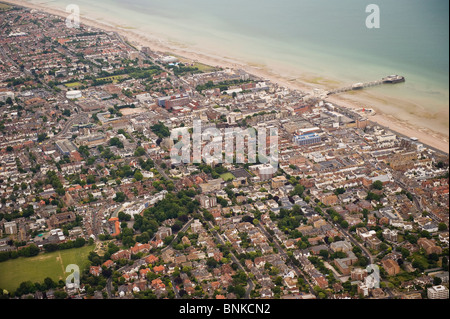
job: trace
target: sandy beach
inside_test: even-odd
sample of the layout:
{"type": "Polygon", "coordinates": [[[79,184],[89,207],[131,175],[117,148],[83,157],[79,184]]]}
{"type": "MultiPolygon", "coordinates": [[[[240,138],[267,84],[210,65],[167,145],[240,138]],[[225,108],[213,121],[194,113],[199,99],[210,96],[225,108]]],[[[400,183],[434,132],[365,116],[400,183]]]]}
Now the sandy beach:
{"type": "MultiPolygon", "coordinates": [[[[210,53],[206,49],[201,52],[188,46],[175,43],[154,37],[135,29],[129,28],[125,28],[115,25],[115,23],[104,20],[94,19],[81,14],[81,24],[90,27],[116,32],[137,48],[145,47],[149,47],[151,50],[168,53],[205,64],[225,68],[242,69],[249,73],[290,89],[303,91],[309,93],[315,88],[322,88],[327,86],[327,79],[323,79],[319,83],[313,78],[306,75],[301,78],[297,78],[293,79],[283,74],[278,70],[270,70],[264,67],[241,62],[230,58],[226,58],[210,53]]],[[[388,114],[382,113],[382,102],[378,106],[370,103],[377,112],[376,116],[370,116],[369,120],[390,128],[392,130],[411,137],[416,137],[420,142],[436,148],[444,152],[449,153],[449,149],[448,126],[446,131],[442,130],[438,132],[425,127],[421,127],[416,123],[400,120],[392,115],[388,114]]],[[[349,94],[329,97],[326,100],[338,105],[350,108],[360,108],[365,106],[361,99],[349,94]]],[[[48,13],[66,18],[68,14],[63,10],[59,10],[41,5],[32,3],[13,0],[2,0],[3,2],[31,8],[43,11],[48,13]]]]}

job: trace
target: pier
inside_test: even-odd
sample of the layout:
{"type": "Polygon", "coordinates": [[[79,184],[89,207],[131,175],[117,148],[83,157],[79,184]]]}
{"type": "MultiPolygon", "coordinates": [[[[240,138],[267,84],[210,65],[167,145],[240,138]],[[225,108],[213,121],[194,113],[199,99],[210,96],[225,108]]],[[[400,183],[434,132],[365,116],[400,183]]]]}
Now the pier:
{"type": "Polygon", "coordinates": [[[380,80],[372,81],[373,82],[357,83],[353,84],[353,85],[337,89],[330,91],[327,92],[327,95],[330,95],[349,91],[356,90],[360,90],[369,87],[377,86],[383,84],[393,84],[398,83],[405,82],[405,78],[403,76],[395,75],[390,75],[380,80]]]}

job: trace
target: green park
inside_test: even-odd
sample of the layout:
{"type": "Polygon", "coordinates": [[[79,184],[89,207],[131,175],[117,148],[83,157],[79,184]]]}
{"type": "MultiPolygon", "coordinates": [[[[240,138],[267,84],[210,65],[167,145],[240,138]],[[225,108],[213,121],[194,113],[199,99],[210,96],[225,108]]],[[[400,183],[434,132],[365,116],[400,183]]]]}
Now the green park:
{"type": "Polygon", "coordinates": [[[33,257],[20,257],[0,262],[0,289],[5,289],[11,292],[16,290],[22,282],[29,281],[33,283],[37,282],[42,283],[47,276],[57,282],[61,280],[65,281],[65,278],[70,274],[65,272],[67,265],[71,264],[75,264],[79,266],[81,271],[89,266],[88,254],[95,249],[95,245],[87,245],[80,248],[75,248],[64,250],[60,250],[48,253],[41,253],[33,257]]]}

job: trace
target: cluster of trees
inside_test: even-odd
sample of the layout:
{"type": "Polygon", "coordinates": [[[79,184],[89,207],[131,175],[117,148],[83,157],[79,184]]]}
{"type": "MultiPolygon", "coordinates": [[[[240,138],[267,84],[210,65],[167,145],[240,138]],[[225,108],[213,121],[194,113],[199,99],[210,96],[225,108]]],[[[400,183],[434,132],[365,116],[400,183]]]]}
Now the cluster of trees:
{"type": "Polygon", "coordinates": [[[32,81],[32,79],[31,77],[27,77],[25,78],[11,78],[4,80],[8,83],[7,85],[8,87],[12,87],[18,85],[24,84],[26,82],[32,81]]]}
{"type": "Polygon", "coordinates": [[[334,210],[335,209],[329,208],[331,209],[327,209],[326,211],[330,216],[333,221],[334,222],[341,225],[342,228],[348,228],[349,225],[347,221],[345,221],[341,215],[334,210]]]}
{"type": "Polygon", "coordinates": [[[254,81],[235,80],[232,80],[228,81],[224,81],[217,83],[219,84],[215,84],[211,81],[209,81],[205,84],[196,86],[196,90],[199,92],[212,89],[219,88],[221,92],[224,91],[228,90],[229,87],[235,85],[252,82],[254,81]]]}
{"type": "Polygon", "coordinates": [[[110,173],[112,178],[130,178],[134,176],[134,174],[139,170],[137,169],[132,169],[131,166],[127,165],[122,165],[124,166],[117,166],[119,167],[115,170],[111,170],[110,173]]]}
{"type": "Polygon", "coordinates": [[[11,220],[23,217],[27,218],[28,217],[32,216],[34,213],[34,211],[33,206],[29,205],[25,206],[27,207],[22,208],[22,212],[20,212],[17,210],[12,211],[11,213],[4,213],[0,212],[0,220],[4,219],[9,222],[11,220]]]}
{"type": "Polygon", "coordinates": [[[28,246],[20,249],[16,251],[0,252],[0,262],[5,261],[9,259],[14,259],[20,257],[32,257],[38,255],[40,251],[39,249],[36,245],[32,244],[28,246]]]}
{"type": "Polygon", "coordinates": [[[78,148],[78,152],[85,158],[87,158],[91,155],[90,154],[88,146],[84,145],[82,145],[78,148]]]}
{"type": "Polygon", "coordinates": [[[130,75],[130,77],[137,79],[150,79],[154,77],[155,75],[160,74],[162,70],[161,69],[160,67],[156,65],[152,65],[151,67],[147,68],[134,68],[128,67],[129,71],[130,72],[126,72],[130,75]]]}
{"type": "Polygon", "coordinates": [[[139,160],[139,164],[143,170],[150,171],[153,167],[154,169],[154,163],[152,159],[149,159],[145,160],[141,158],[139,160]]]}
{"type": "Polygon", "coordinates": [[[63,186],[59,178],[56,173],[57,172],[52,171],[48,171],[46,175],[47,177],[44,182],[45,184],[46,185],[51,184],[57,194],[61,196],[65,195],[65,191],[63,186]]]}
{"type": "Polygon", "coordinates": [[[108,84],[113,82],[114,80],[111,78],[107,78],[105,79],[95,79],[91,82],[91,86],[98,86],[108,84]]]}
{"type": "Polygon", "coordinates": [[[124,148],[123,142],[117,137],[114,137],[110,139],[109,144],[111,146],[115,146],[119,148],[124,148]]]}
{"type": "Polygon", "coordinates": [[[196,163],[195,165],[198,169],[198,170],[203,172],[207,174],[211,174],[212,178],[215,179],[219,178],[220,176],[221,175],[228,172],[228,170],[220,164],[214,167],[201,163],[196,163]]]}
{"type": "Polygon", "coordinates": [[[47,133],[39,133],[38,136],[38,142],[43,142],[47,137],[47,133]]]}
{"type": "Polygon", "coordinates": [[[170,132],[168,127],[163,124],[165,123],[160,122],[151,126],[151,129],[160,139],[170,136],[170,132]]]}
{"type": "Polygon", "coordinates": [[[197,211],[200,205],[198,201],[192,199],[196,195],[196,191],[188,191],[182,190],[176,194],[170,193],[167,194],[165,199],[159,202],[153,207],[144,210],[143,216],[137,215],[135,217],[135,221],[133,228],[140,231],[142,233],[147,233],[150,239],[151,238],[164,220],[171,219],[175,219],[177,220],[172,227],[172,231],[178,231],[184,223],[188,221],[190,215],[197,211]]]}
{"type": "Polygon", "coordinates": [[[116,196],[112,199],[115,201],[121,203],[119,202],[124,202],[127,198],[125,194],[122,192],[116,192],[116,196]]]}
{"type": "Polygon", "coordinates": [[[118,159],[121,157],[118,155],[114,155],[110,149],[111,148],[107,147],[106,148],[101,145],[96,148],[99,150],[101,157],[107,160],[113,159],[112,160],[118,159]]]}
{"type": "Polygon", "coordinates": [[[358,259],[358,261],[353,265],[361,267],[366,267],[369,263],[369,259],[362,254],[362,250],[358,246],[354,246],[352,250],[352,251],[358,259]]]}
{"type": "Polygon", "coordinates": [[[192,74],[203,73],[196,67],[192,67],[186,66],[182,64],[177,65],[179,66],[169,66],[168,68],[172,69],[175,75],[177,76],[181,76],[190,73],[188,74],[192,74]]]}
{"type": "Polygon", "coordinates": [[[246,292],[245,287],[247,284],[247,279],[248,281],[247,275],[242,271],[240,270],[236,272],[236,273],[233,277],[233,281],[231,285],[229,285],[227,289],[228,293],[234,293],[238,299],[240,299],[244,297],[246,292]]]}
{"type": "Polygon", "coordinates": [[[68,240],[67,242],[59,244],[45,244],[43,249],[47,252],[53,252],[53,251],[69,249],[74,248],[78,248],[82,247],[86,244],[86,240],[85,239],[80,237],[81,238],[78,238],[74,241],[68,240]]]}
{"type": "Polygon", "coordinates": [[[284,209],[280,209],[279,215],[271,214],[271,218],[278,219],[278,228],[286,233],[290,233],[300,226],[302,222],[306,221],[306,218],[298,205],[294,205],[291,210],[284,209]]]}
{"type": "Polygon", "coordinates": [[[175,188],[173,181],[169,180],[157,180],[152,183],[152,185],[157,191],[161,191],[164,189],[166,189],[168,191],[173,191],[175,188]]]}
{"type": "Polygon", "coordinates": [[[67,298],[67,293],[62,290],[65,286],[65,282],[61,280],[56,282],[48,276],[42,283],[38,282],[32,283],[34,282],[28,281],[22,282],[14,293],[10,293],[9,297],[18,297],[29,294],[33,294],[39,291],[41,292],[45,292],[51,289],[58,289],[53,292],[55,299],[63,299],[67,298]]]}
{"type": "Polygon", "coordinates": [[[146,154],[146,152],[144,148],[140,146],[138,146],[135,151],[134,154],[134,156],[138,157],[146,154]]]}
{"type": "Polygon", "coordinates": [[[325,267],[324,263],[319,257],[315,256],[312,256],[308,257],[309,260],[322,274],[327,275],[328,275],[327,278],[330,284],[332,284],[337,281],[336,280],[335,278],[332,270],[325,267]]]}
{"type": "Polygon", "coordinates": [[[345,193],[346,189],[345,191],[345,188],[341,187],[340,188],[336,188],[334,191],[334,194],[337,196],[345,193]]]}

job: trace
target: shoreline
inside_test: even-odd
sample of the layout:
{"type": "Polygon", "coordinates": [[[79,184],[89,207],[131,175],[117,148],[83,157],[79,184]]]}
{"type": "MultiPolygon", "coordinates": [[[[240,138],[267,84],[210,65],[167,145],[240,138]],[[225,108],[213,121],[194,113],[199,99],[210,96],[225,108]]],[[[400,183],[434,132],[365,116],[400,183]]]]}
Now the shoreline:
{"type": "MultiPolygon", "coordinates": [[[[300,78],[290,79],[264,67],[253,65],[249,62],[245,62],[223,57],[213,54],[191,50],[188,46],[175,43],[168,40],[163,40],[155,37],[151,38],[135,29],[116,26],[106,20],[93,20],[92,18],[80,15],[80,23],[86,27],[91,27],[110,32],[116,32],[127,41],[134,46],[139,47],[148,47],[153,51],[173,54],[183,59],[189,60],[216,67],[235,69],[241,69],[258,77],[269,80],[274,84],[294,90],[298,90],[307,93],[312,93],[314,88],[323,88],[324,84],[315,82],[313,78],[308,79],[304,77],[300,78]]],[[[392,115],[382,111],[379,107],[373,106],[377,113],[376,115],[367,117],[369,120],[388,128],[394,132],[411,137],[416,137],[422,143],[438,149],[448,155],[449,151],[449,140],[448,135],[425,127],[420,127],[413,123],[406,120],[400,120],[392,115]]],[[[62,8],[61,10],[49,7],[39,4],[14,0],[2,0],[1,2],[46,12],[46,13],[66,18],[68,14],[62,8]]],[[[351,109],[357,109],[365,106],[363,103],[351,98],[350,96],[337,96],[327,97],[325,101],[344,107],[351,109]]],[[[328,82],[325,77],[321,82],[328,82]]]]}

